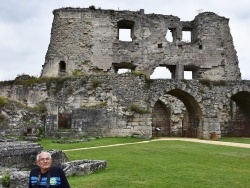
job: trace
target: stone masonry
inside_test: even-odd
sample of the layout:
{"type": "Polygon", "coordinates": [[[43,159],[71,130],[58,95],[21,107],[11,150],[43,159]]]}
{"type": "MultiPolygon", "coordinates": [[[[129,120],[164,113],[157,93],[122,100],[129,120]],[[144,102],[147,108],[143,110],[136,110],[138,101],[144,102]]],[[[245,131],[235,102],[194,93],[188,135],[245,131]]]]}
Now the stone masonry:
{"type": "Polygon", "coordinates": [[[183,79],[184,71],[192,71],[193,75],[193,79],[207,78],[213,80],[236,80],[240,79],[240,71],[238,65],[238,59],[234,47],[228,23],[229,19],[222,17],[210,12],[205,12],[198,15],[191,21],[181,21],[178,17],[174,16],[154,14],[145,14],[143,9],[137,12],[127,11],[119,11],[95,9],[93,7],[88,9],[82,8],[66,8],[58,9],[53,11],[54,17],[51,33],[51,39],[47,53],[41,76],[46,77],[54,77],[70,75],[76,70],[84,74],[101,74],[106,73],[111,74],[116,73],[120,68],[125,68],[137,71],[143,71],[148,74],[152,74],[155,68],[159,66],[163,66],[169,69],[172,74],[172,79],[183,79]],[[130,30],[131,42],[123,41],[119,40],[119,33],[120,29],[126,29],[130,30]],[[189,31],[191,34],[191,42],[183,41],[182,36],[182,31],[189,31]],[[171,32],[173,41],[169,42],[165,36],[171,32]]]}
{"type": "Polygon", "coordinates": [[[92,7],[88,8],[65,8],[54,10],[54,18],[51,33],[51,39],[40,78],[35,82],[27,84],[28,80],[17,80],[0,83],[0,96],[11,101],[15,101],[26,109],[29,118],[22,118],[22,113],[18,112],[18,118],[13,120],[15,109],[10,110],[8,105],[0,105],[1,114],[0,119],[0,135],[20,135],[24,134],[37,135],[43,133],[47,136],[65,137],[72,138],[86,136],[133,136],[145,138],[150,138],[156,136],[168,136],[210,138],[213,134],[217,137],[228,136],[250,136],[249,118],[250,106],[250,81],[241,79],[237,56],[228,24],[229,19],[222,17],[210,12],[205,12],[198,15],[191,21],[181,21],[178,17],[154,14],[145,14],[143,9],[135,12],[129,11],[102,10],[92,7]],[[154,69],[161,66],[169,69],[172,74],[172,79],[158,79],[152,80],[149,76],[153,73],[154,69]],[[121,41],[119,34],[121,29],[130,29],[131,41],[121,41]],[[191,42],[183,41],[182,36],[183,31],[189,31],[191,35],[191,42]],[[193,79],[189,80],[184,79],[184,71],[192,71],[193,79]],[[123,68],[130,69],[132,73],[118,74],[118,70],[123,68]],[[42,103],[46,110],[41,113],[31,109],[36,109],[42,103]],[[173,41],[169,41],[165,36],[171,32],[173,41]],[[9,131],[15,127],[15,132],[9,131]]]}

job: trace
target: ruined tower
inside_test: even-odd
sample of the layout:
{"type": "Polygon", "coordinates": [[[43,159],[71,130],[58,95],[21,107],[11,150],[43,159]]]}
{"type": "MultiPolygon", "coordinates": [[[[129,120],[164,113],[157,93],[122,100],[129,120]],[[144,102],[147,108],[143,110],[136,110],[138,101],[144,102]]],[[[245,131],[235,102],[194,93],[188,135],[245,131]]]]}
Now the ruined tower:
{"type": "Polygon", "coordinates": [[[172,79],[184,79],[184,71],[192,71],[192,79],[227,80],[237,80],[241,79],[237,55],[234,46],[228,23],[229,19],[222,17],[210,12],[205,12],[198,15],[191,21],[181,21],[178,17],[170,15],[149,14],[145,14],[143,8],[139,11],[120,11],[96,9],[93,7],[88,8],[64,8],[53,10],[54,18],[51,33],[51,38],[45,61],[41,75],[43,77],[53,77],[68,76],[76,72],[83,74],[116,74],[118,70],[124,68],[132,70],[145,72],[146,74],[151,75],[156,67],[165,67],[170,70],[172,79]],[[129,29],[131,41],[123,41],[119,38],[121,29],[129,29]],[[184,41],[182,36],[183,32],[190,32],[191,37],[189,41],[184,41]],[[165,37],[171,33],[172,37],[171,42],[165,37]]]}

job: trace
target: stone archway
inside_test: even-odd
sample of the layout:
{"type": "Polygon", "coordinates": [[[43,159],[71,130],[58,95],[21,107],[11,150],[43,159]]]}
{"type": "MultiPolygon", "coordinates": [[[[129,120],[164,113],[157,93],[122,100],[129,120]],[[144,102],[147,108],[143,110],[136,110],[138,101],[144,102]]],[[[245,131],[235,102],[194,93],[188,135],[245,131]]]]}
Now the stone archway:
{"type": "Polygon", "coordinates": [[[231,136],[250,137],[250,92],[246,91],[241,91],[231,96],[231,100],[230,110],[231,112],[229,113],[230,115],[228,122],[227,128],[224,127],[224,131],[222,132],[222,136],[226,136],[224,135],[231,136]]]}
{"type": "Polygon", "coordinates": [[[194,137],[194,138],[198,137],[202,137],[202,114],[201,109],[198,103],[195,99],[195,98],[185,91],[184,91],[180,89],[175,89],[168,91],[167,94],[174,96],[182,102],[186,108],[186,112],[183,117],[181,131],[177,132],[176,136],[189,137],[194,137]]]}
{"type": "Polygon", "coordinates": [[[167,94],[163,94],[156,102],[152,110],[152,137],[167,136],[187,137],[191,137],[195,138],[198,137],[202,137],[202,133],[201,118],[202,120],[201,110],[195,98],[188,93],[182,90],[178,89],[174,89],[167,92],[167,94]]]}
{"type": "Polygon", "coordinates": [[[170,107],[167,107],[162,101],[158,100],[155,104],[152,113],[152,136],[155,137],[166,136],[170,136],[170,112],[170,107]]]}

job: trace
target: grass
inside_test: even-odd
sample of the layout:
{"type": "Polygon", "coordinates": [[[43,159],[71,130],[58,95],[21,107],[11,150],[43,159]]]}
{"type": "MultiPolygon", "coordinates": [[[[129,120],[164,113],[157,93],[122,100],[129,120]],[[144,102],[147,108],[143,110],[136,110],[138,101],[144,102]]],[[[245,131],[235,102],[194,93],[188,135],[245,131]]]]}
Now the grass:
{"type": "MultiPolygon", "coordinates": [[[[92,187],[93,188],[146,188],[163,188],[167,187],[176,188],[204,188],[208,187],[221,188],[245,188],[249,187],[250,165],[249,161],[250,157],[250,149],[203,144],[179,141],[156,141],[146,143],[123,145],[115,147],[98,148],[85,150],[71,151],[67,151],[66,154],[70,160],[86,159],[99,160],[106,160],[108,163],[108,169],[86,176],[79,176],[67,177],[70,183],[72,188],[92,187]]],[[[63,145],[52,143],[47,139],[40,143],[48,150],[52,146],[56,149],[65,149],[81,147],[88,147],[121,143],[141,141],[135,138],[106,138],[104,139],[98,139],[88,142],[63,145]]]]}
{"type": "Polygon", "coordinates": [[[227,137],[218,139],[220,141],[230,142],[243,143],[250,144],[250,138],[246,137],[239,137],[241,138],[237,137],[227,137]]]}

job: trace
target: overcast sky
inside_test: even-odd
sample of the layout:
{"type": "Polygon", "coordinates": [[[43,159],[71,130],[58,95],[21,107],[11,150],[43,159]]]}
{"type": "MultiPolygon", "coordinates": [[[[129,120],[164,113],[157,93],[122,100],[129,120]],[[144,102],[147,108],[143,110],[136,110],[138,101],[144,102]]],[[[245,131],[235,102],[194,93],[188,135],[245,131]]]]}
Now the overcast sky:
{"type": "Polygon", "coordinates": [[[0,5],[0,81],[7,80],[13,80],[17,75],[26,74],[33,76],[39,77],[41,72],[42,66],[44,64],[45,56],[50,40],[50,34],[53,18],[52,10],[64,7],[74,7],[87,8],[93,4],[96,8],[106,9],[138,11],[143,8],[146,14],[151,13],[177,16],[183,21],[191,21],[199,12],[210,11],[230,19],[229,24],[233,38],[235,48],[238,56],[240,69],[241,69],[242,79],[250,79],[250,58],[248,46],[250,43],[250,35],[248,31],[250,31],[250,0],[160,0],[1,0],[0,5]]]}

